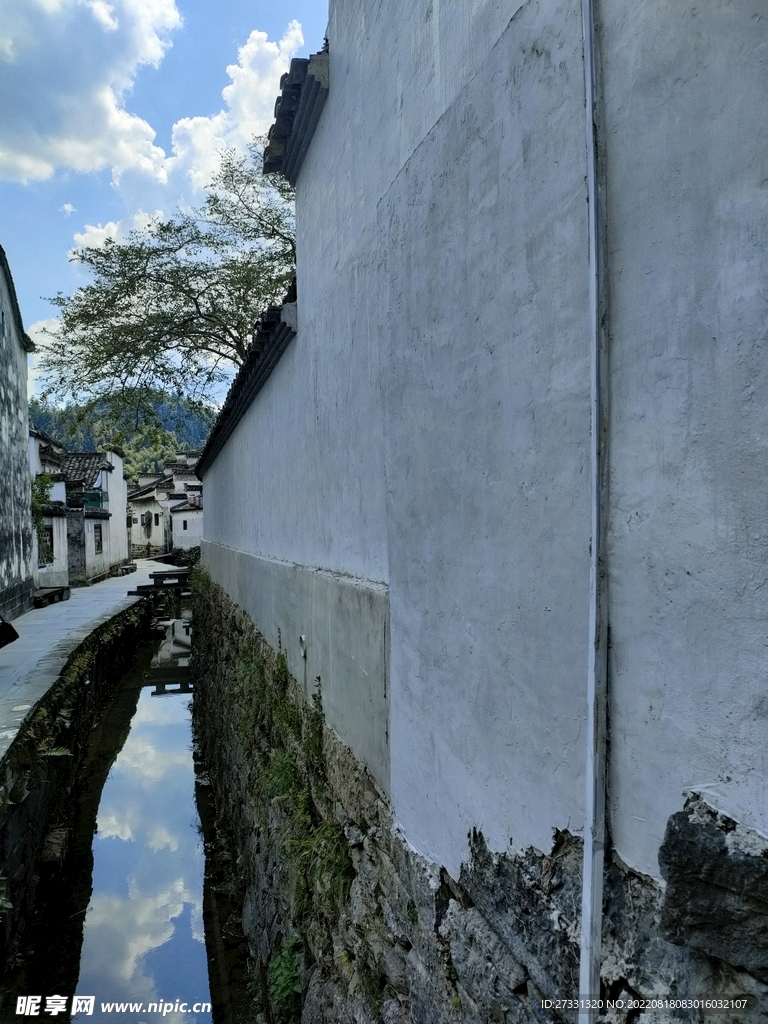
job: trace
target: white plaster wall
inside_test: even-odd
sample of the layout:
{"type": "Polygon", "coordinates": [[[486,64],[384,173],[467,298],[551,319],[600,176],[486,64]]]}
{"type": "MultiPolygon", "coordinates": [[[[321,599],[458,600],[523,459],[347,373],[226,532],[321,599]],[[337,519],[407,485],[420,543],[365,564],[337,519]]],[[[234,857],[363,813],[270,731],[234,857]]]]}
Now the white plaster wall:
{"type": "MultiPolygon", "coordinates": [[[[578,0],[370,2],[331,0],[331,92],[298,182],[299,333],[206,477],[205,562],[271,639],[285,621],[292,639],[307,616],[349,630],[348,651],[366,634],[365,619],[339,588],[317,589],[311,616],[297,596],[317,566],[371,589],[387,582],[391,629],[388,706],[369,705],[376,729],[389,715],[389,787],[398,820],[415,848],[457,873],[470,827],[480,827],[493,848],[549,847],[553,828],[582,829],[589,538],[588,252],[580,6],[578,0]]],[[[757,3],[602,0],[599,16],[604,77],[609,275],[611,740],[609,795],[612,838],[622,859],[652,876],[666,821],[691,786],[739,820],[768,832],[764,759],[768,730],[764,691],[766,447],[766,301],[768,218],[764,116],[768,94],[765,23],[757,3]]],[[[357,752],[370,742],[340,710],[334,725],[357,752]]],[[[347,655],[348,672],[338,675],[337,707],[343,710],[358,684],[347,655]]]]}
{"type": "MultiPolygon", "coordinates": [[[[329,323],[320,337],[300,324],[298,335],[293,339],[261,392],[206,475],[205,537],[248,552],[313,567],[317,566],[380,582],[386,580],[386,531],[384,519],[382,430],[375,341],[356,331],[349,345],[346,329],[334,334],[329,323]]],[[[355,309],[340,309],[344,325],[357,318],[355,309]]]]}
{"type": "Polygon", "coordinates": [[[131,525],[131,536],[132,544],[139,548],[146,548],[147,543],[156,548],[163,548],[165,541],[165,528],[164,524],[165,510],[157,501],[136,501],[132,515],[139,519],[139,523],[131,525]],[[150,511],[152,515],[152,529],[148,537],[141,523],[141,517],[146,511],[150,511]],[[155,524],[155,515],[159,516],[159,522],[155,524]]]}
{"type": "Polygon", "coordinates": [[[116,452],[105,452],[105,458],[113,467],[112,472],[102,471],[102,477],[105,482],[108,494],[108,511],[112,514],[109,523],[109,547],[107,553],[109,566],[125,562],[128,558],[127,501],[127,483],[123,474],[123,460],[116,452]]]}
{"type": "Polygon", "coordinates": [[[15,615],[19,612],[16,602],[20,588],[29,589],[33,574],[32,551],[32,529],[30,505],[29,436],[27,394],[27,355],[14,318],[10,290],[4,273],[0,271],[0,310],[4,327],[0,334],[0,463],[2,482],[0,493],[0,601],[9,600],[5,613],[15,615]]]}
{"type": "Polygon", "coordinates": [[[527,4],[487,54],[476,72],[407,161],[377,205],[381,282],[375,306],[382,350],[391,608],[391,774],[395,813],[413,845],[455,873],[467,853],[467,832],[480,827],[492,848],[551,848],[553,828],[580,830],[582,823],[589,536],[587,270],[581,23],[578,3],[527,4]]]}
{"type": "Polygon", "coordinates": [[[86,579],[90,579],[106,572],[110,567],[109,555],[111,519],[94,519],[84,518],[84,526],[86,579]],[[97,554],[95,546],[95,536],[94,529],[96,525],[100,525],[102,529],[102,551],[97,554]]]}
{"type": "Polygon", "coordinates": [[[685,787],[699,789],[714,806],[768,834],[768,699],[765,691],[768,535],[768,290],[768,138],[764,121],[768,107],[768,23],[764,3],[705,0],[696,4],[602,2],[606,110],[611,343],[610,513],[611,729],[610,815],[614,842],[624,860],[657,876],[657,852],[668,816],[681,808],[685,787]]]}
{"type": "Polygon", "coordinates": [[[53,562],[44,566],[38,566],[38,542],[36,533],[33,529],[33,576],[35,587],[66,587],[69,583],[68,544],[66,516],[58,516],[46,517],[44,522],[53,527],[53,562]]]}
{"type": "Polygon", "coordinates": [[[270,646],[285,653],[289,669],[309,699],[316,690],[319,682],[326,722],[346,742],[361,763],[367,766],[383,790],[389,793],[388,650],[388,600],[387,587],[343,575],[250,554],[203,539],[202,562],[214,578],[257,625],[270,646]]]}
{"type": "Polygon", "coordinates": [[[185,550],[195,547],[200,546],[203,535],[203,510],[189,510],[171,515],[173,524],[173,546],[185,550]],[[183,530],[183,523],[186,519],[187,525],[187,530],[183,530]]]}
{"type": "Polygon", "coordinates": [[[30,472],[33,477],[39,475],[43,472],[42,462],[40,456],[40,448],[41,444],[40,439],[30,434],[29,439],[30,472]]]}

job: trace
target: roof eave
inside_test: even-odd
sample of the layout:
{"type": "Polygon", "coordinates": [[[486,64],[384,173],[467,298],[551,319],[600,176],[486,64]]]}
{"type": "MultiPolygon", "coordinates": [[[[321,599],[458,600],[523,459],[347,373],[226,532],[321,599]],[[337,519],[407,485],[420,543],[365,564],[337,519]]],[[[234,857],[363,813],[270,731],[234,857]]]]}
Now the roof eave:
{"type": "Polygon", "coordinates": [[[326,50],[306,58],[294,58],[291,62],[290,71],[281,77],[281,94],[277,98],[275,106],[275,121],[269,130],[267,146],[264,151],[264,174],[279,173],[294,186],[313,137],[329,92],[329,55],[326,50]]]}

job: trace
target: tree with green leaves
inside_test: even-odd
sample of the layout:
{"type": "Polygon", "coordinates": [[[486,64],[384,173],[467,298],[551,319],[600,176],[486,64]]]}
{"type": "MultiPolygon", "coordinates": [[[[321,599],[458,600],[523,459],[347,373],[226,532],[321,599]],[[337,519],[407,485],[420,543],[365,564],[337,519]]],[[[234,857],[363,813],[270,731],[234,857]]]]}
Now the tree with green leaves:
{"type": "Polygon", "coordinates": [[[92,272],[92,281],[69,296],[59,293],[52,301],[59,311],[59,320],[42,347],[40,362],[45,385],[44,396],[101,408],[121,416],[130,409],[137,426],[152,419],[152,407],[161,395],[172,395],[203,402],[215,395],[245,358],[261,314],[268,306],[281,300],[295,273],[293,194],[286,182],[261,173],[262,144],[256,141],[246,158],[226,151],[201,208],[133,230],[124,241],[108,239],[103,246],[86,246],[74,251],[72,258],[92,272]]]}

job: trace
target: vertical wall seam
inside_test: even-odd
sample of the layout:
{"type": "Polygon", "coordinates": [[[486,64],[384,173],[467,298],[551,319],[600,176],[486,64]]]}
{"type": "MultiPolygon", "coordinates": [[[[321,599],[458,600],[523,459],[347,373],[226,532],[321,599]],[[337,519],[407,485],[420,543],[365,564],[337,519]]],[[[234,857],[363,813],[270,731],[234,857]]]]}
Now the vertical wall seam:
{"type": "Polygon", "coordinates": [[[603,219],[601,215],[596,124],[598,88],[594,0],[581,0],[585,91],[585,131],[587,166],[589,277],[590,400],[591,404],[590,443],[591,535],[590,551],[586,774],[579,995],[579,1022],[585,1024],[597,1017],[597,1011],[587,1007],[586,999],[600,996],[601,939],[604,856],[606,836],[605,813],[607,671],[607,577],[604,552],[607,428],[603,398],[605,365],[601,319],[604,306],[603,284],[604,272],[603,219]]]}

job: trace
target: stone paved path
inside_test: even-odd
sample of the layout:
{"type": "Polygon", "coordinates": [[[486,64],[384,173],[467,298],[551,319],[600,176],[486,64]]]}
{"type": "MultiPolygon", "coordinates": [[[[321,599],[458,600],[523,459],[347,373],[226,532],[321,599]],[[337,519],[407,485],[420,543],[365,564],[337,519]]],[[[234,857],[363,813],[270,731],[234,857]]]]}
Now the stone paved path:
{"type": "Polygon", "coordinates": [[[0,758],[4,755],[28,713],[55,682],[72,651],[100,624],[137,602],[140,598],[127,596],[139,584],[150,583],[149,573],[169,567],[150,559],[136,559],[137,571],[126,576],[112,578],[88,587],[73,588],[69,600],[34,609],[12,621],[20,639],[0,649],[0,758]]]}

